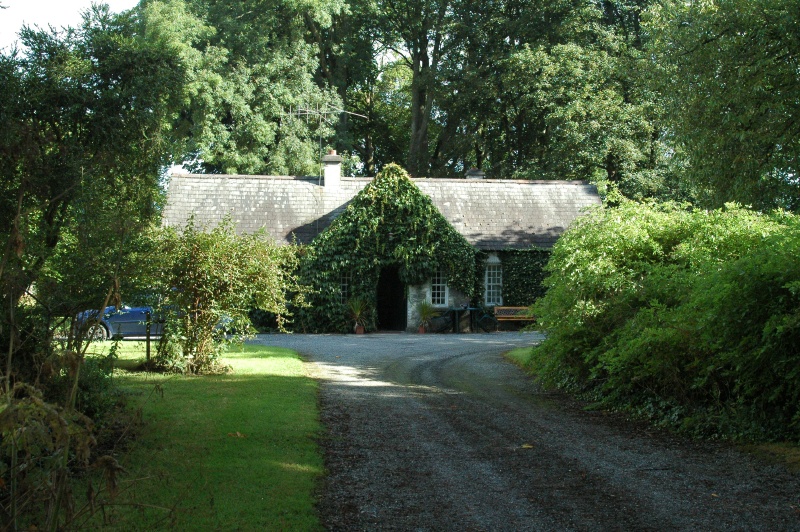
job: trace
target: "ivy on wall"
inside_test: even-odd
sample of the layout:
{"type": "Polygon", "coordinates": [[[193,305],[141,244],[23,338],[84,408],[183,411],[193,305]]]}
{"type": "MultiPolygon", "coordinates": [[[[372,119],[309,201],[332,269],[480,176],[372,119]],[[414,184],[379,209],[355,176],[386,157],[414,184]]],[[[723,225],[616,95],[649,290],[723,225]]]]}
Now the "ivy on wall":
{"type": "Polygon", "coordinates": [[[530,306],[539,298],[543,296],[546,290],[542,282],[545,276],[544,267],[550,258],[550,250],[534,248],[526,250],[514,250],[499,252],[503,270],[503,304],[509,306],[530,306]]]}
{"type": "Polygon", "coordinates": [[[476,294],[476,251],[449,223],[430,200],[411,180],[406,171],[396,165],[387,165],[352,201],[341,215],[307,247],[300,261],[300,282],[311,289],[306,299],[310,305],[297,311],[297,327],[308,332],[346,332],[352,330],[353,324],[341,295],[342,272],[350,272],[349,296],[364,298],[371,308],[366,329],[375,329],[377,284],[382,268],[397,265],[401,281],[407,285],[423,284],[440,268],[446,272],[449,285],[471,297],[476,294]]]}

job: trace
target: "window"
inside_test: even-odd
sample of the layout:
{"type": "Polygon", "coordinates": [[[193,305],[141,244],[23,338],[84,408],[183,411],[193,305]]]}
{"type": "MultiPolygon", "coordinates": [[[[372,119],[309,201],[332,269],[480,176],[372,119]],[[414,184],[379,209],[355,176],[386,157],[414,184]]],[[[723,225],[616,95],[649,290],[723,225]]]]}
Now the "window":
{"type": "Polygon", "coordinates": [[[485,295],[484,299],[487,306],[495,306],[502,305],[502,265],[498,263],[490,263],[486,265],[485,278],[485,295]]]}
{"type": "Polygon", "coordinates": [[[346,305],[350,297],[350,287],[352,279],[351,271],[347,270],[342,272],[340,278],[340,291],[341,303],[346,305]]]}
{"type": "Polygon", "coordinates": [[[436,272],[431,280],[430,299],[432,305],[439,306],[446,306],[448,303],[448,288],[445,274],[441,270],[436,272]]]}

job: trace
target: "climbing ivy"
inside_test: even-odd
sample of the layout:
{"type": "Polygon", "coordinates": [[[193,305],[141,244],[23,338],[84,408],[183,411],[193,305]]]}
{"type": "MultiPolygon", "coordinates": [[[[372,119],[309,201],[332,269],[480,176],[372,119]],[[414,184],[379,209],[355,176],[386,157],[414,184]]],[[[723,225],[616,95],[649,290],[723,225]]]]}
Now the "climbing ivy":
{"type": "Polygon", "coordinates": [[[503,270],[503,301],[506,306],[528,306],[533,304],[536,300],[544,295],[546,288],[542,283],[545,276],[544,268],[550,258],[550,251],[537,248],[533,249],[504,251],[499,254],[503,270]]]}
{"type": "Polygon", "coordinates": [[[342,272],[349,273],[349,297],[359,297],[367,300],[370,310],[366,330],[375,329],[377,284],[382,267],[398,266],[401,281],[407,285],[424,284],[439,268],[446,272],[449,285],[471,297],[476,294],[476,251],[448,222],[431,201],[411,180],[406,171],[396,165],[387,165],[352,201],[341,215],[307,247],[301,259],[299,275],[302,283],[311,289],[306,299],[311,305],[297,311],[297,324],[300,329],[310,332],[345,332],[353,329],[341,291],[342,272]]]}

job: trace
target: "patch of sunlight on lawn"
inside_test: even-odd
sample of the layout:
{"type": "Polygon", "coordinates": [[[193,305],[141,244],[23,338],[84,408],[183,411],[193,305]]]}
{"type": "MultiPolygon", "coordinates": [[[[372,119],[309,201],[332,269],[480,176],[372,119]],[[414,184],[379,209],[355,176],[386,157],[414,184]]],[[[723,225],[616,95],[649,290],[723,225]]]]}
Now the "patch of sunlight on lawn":
{"type": "Polygon", "coordinates": [[[285,348],[246,345],[242,346],[233,346],[222,356],[222,363],[229,365],[233,368],[235,374],[297,376],[305,375],[304,365],[294,352],[285,348]]]}
{"type": "Polygon", "coordinates": [[[288,471],[292,471],[301,473],[305,473],[318,474],[322,472],[318,469],[310,466],[306,464],[290,463],[276,463],[275,465],[284,469],[288,471]]]}

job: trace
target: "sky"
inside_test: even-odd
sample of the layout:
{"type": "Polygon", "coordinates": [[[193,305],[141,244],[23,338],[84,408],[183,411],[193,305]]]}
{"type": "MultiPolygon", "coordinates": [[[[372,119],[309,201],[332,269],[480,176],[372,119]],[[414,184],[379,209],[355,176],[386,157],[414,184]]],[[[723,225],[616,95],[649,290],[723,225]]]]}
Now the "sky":
{"type": "MultiPolygon", "coordinates": [[[[80,14],[91,6],[92,0],[0,0],[0,4],[7,9],[0,9],[0,48],[8,50],[11,44],[17,39],[16,34],[24,23],[32,26],[37,25],[45,29],[50,25],[59,28],[66,26],[77,26],[81,20],[80,14]]],[[[113,12],[117,12],[132,8],[137,4],[139,0],[106,0],[98,3],[107,3],[113,12]]]]}

